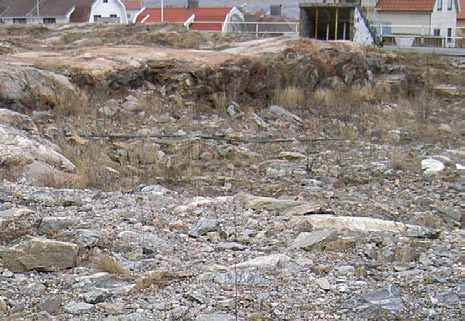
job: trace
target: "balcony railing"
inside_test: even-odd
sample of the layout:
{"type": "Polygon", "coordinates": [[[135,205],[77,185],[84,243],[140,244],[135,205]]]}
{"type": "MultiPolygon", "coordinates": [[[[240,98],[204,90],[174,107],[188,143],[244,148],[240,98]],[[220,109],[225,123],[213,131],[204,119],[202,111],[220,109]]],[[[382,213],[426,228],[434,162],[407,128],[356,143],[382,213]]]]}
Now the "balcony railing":
{"type": "Polygon", "coordinates": [[[404,25],[372,24],[372,26],[376,31],[377,36],[384,45],[392,45],[400,47],[452,47],[465,48],[465,27],[452,27],[436,26],[414,25],[404,25]]]}

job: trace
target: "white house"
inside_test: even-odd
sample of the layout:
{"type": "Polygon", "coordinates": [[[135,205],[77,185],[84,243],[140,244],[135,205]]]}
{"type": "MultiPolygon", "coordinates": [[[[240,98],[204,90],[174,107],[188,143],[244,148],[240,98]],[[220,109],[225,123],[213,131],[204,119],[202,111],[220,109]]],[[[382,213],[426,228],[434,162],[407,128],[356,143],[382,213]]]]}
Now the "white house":
{"type": "Polygon", "coordinates": [[[438,40],[442,46],[452,47],[456,45],[454,39],[456,35],[456,19],[457,15],[460,11],[460,5],[458,0],[406,0],[402,1],[396,0],[378,0],[376,5],[375,16],[370,18],[383,26],[382,30],[378,30],[384,35],[411,35],[428,37],[432,40],[438,40]]]}
{"type": "Polygon", "coordinates": [[[126,8],[122,0],[96,0],[93,4],[91,8],[91,14],[90,12],[89,22],[100,22],[123,23],[128,23],[126,8]]]}

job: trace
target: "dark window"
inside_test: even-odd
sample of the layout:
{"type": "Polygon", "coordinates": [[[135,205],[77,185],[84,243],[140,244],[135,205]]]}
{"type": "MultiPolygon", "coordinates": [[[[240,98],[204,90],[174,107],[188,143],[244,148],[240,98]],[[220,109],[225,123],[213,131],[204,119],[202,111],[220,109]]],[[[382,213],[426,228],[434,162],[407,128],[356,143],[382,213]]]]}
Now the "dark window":
{"type": "MultiPolygon", "coordinates": [[[[103,3],[108,3],[108,0],[103,0],[103,3]]],[[[441,1],[442,1],[443,0],[441,0],[441,1]]]]}
{"type": "Polygon", "coordinates": [[[452,28],[448,28],[447,31],[447,36],[448,42],[452,42],[452,28]]]}
{"type": "Polygon", "coordinates": [[[13,18],[13,23],[16,24],[25,24],[27,23],[26,18],[13,18]]]}
{"type": "Polygon", "coordinates": [[[55,24],[56,22],[56,18],[43,18],[43,23],[46,24],[55,24]]]}
{"type": "Polygon", "coordinates": [[[440,29],[435,29],[433,30],[433,34],[435,37],[439,37],[440,35],[440,29]]]}
{"type": "Polygon", "coordinates": [[[437,9],[438,11],[442,10],[442,1],[444,0],[437,0],[437,9]]]}
{"type": "Polygon", "coordinates": [[[448,10],[452,10],[452,9],[453,3],[452,5],[453,0],[448,0],[448,10]]]}
{"type": "Polygon", "coordinates": [[[117,15],[115,14],[110,14],[110,17],[113,18],[117,18],[117,15]]]}

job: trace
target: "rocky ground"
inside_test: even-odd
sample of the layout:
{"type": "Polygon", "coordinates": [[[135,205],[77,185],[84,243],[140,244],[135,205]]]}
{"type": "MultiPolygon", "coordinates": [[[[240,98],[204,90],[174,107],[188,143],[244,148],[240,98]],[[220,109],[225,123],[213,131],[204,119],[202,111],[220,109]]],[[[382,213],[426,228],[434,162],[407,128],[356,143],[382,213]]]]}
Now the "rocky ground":
{"type": "Polygon", "coordinates": [[[432,55],[406,55],[343,43],[329,43],[287,38],[253,40],[187,33],[174,29],[151,30],[109,26],[0,27],[0,233],[0,320],[463,320],[465,291],[464,264],[465,152],[463,142],[465,123],[463,61],[432,55]]]}

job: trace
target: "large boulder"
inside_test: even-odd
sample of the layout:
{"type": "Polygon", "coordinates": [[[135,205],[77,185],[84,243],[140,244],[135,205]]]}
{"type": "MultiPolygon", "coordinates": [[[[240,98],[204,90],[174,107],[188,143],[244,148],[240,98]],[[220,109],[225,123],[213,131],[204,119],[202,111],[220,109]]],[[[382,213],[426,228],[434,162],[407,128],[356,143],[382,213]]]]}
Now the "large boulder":
{"type": "Polygon", "coordinates": [[[12,272],[26,272],[32,270],[43,271],[47,272],[52,271],[57,271],[69,268],[75,267],[77,263],[78,248],[75,244],[35,237],[26,237],[21,239],[15,244],[8,247],[0,247],[0,262],[12,272]]]}
{"type": "Polygon", "coordinates": [[[45,139],[40,136],[35,126],[28,116],[4,109],[0,109],[0,163],[2,166],[0,169],[0,177],[11,179],[21,179],[25,182],[33,185],[42,186],[65,187],[81,187],[83,181],[78,175],[74,174],[75,168],[74,164],[61,154],[58,146],[45,139]]]}
{"type": "Polygon", "coordinates": [[[20,111],[44,109],[59,107],[65,110],[70,111],[81,106],[81,102],[85,101],[86,97],[76,86],[71,83],[67,77],[49,71],[43,70],[37,68],[6,64],[0,66],[0,98],[0,104],[20,111]]]}

